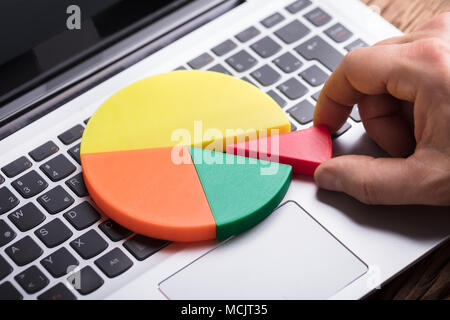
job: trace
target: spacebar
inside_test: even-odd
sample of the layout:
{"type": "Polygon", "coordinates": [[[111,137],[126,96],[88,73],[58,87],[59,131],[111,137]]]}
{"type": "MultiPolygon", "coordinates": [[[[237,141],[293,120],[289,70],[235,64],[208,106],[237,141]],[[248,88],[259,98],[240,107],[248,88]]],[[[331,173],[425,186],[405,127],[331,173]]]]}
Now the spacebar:
{"type": "Polygon", "coordinates": [[[319,36],[314,37],[295,48],[295,51],[299,53],[303,57],[307,60],[317,60],[325,66],[332,71],[334,71],[342,60],[344,56],[325,41],[319,36]]]}

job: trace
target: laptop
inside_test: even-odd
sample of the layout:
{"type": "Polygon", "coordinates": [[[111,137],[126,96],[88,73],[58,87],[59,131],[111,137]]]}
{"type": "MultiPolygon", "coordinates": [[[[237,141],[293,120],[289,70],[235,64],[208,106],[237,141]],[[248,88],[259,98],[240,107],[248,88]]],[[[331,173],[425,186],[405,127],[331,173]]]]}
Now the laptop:
{"type": "MultiPolygon", "coordinates": [[[[221,242],[173,243],[137,235],[109,219],[90,198],[84,184],[80,163],[80,140],[89,118],[106,99],[122,88],[146,77],[179,69],[197,69],[225,73],[252,83],[273,98],[291,121],[293,131],[312,126],[312,111],[324,82],[347,52],[402,33],[357,0],[204,0],[136,1],[106,0],[101,2],[60,0],[26,4],[16,1],[3,1],[0,5],[2,50],[0,58],[0,299],[362,299],[449,239],[450,221],[448,208],[420,206],[367,206],[343,194],[319,190],[311,177],[294,176],[289,190],[278,208],[265,220],[250,230],[221,242]]],[[[345,126],[333,136],[334,155],[359,154],[386,156],[366,135],[356,105],[345,126]]]]}

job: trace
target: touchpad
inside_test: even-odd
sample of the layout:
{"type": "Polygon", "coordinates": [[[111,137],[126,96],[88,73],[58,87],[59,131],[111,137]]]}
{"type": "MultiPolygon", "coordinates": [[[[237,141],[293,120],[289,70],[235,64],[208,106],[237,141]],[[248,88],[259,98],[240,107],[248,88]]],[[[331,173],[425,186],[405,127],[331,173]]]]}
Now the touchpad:
{"type": "Polygon", "coordinates": [[[160,283],[160,289],[169,299],[325,299],[331,296],[368,271],[367,266],[299,206],[293,202],[288,202],[279,208],[260,224],[248,231],[223,242],[201,257],[160,283]]]}

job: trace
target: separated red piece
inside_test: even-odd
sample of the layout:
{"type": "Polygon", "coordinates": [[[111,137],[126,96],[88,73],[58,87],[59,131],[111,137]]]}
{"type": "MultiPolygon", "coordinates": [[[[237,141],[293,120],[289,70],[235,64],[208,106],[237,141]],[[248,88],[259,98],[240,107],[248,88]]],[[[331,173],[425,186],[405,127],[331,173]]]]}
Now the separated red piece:
{"type": "Polygon", "coordinates": [[[227,146],[227,153],[233,154],[291,165],[295,173],[313,176],[316,168],[325,161],[331,159],[332,155],[332,145],[330,133],[325,126],[317,126],[311,128],[283,134],[276,136],[262,138],[227,146]]]}

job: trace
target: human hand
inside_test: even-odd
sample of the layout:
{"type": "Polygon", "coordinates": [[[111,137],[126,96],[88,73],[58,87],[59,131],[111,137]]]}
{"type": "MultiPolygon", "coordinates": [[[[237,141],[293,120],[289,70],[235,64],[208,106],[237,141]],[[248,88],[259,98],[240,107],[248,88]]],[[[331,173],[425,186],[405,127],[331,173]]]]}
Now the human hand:
{"type": "Polygon", "coordinates": [[[314,117],[314,125],[325,125],[334,133],[346,122],[354,104],[358,104],[361,118],[368,135],[393,158],[379,158],[351,155],[338,157],[330,160],[318,167],[315,173],[315,179],[318,186],[325,189],[344,192],[367,204],[407,204],[450,205],[450,12],[438,16],[411,34],[385,40],[371,47],[354,50],[347,55],[325,84],[317,104],[314,117]]]}

